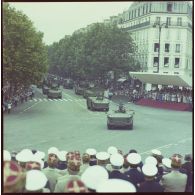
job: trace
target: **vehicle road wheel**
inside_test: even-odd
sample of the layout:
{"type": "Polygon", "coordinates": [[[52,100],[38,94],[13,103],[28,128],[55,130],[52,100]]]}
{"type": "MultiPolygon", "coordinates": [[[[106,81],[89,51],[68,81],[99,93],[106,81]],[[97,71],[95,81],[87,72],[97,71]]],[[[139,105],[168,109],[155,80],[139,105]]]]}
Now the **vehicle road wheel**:
{"type": "Polygon", "coordinates": [[[105,109],[106,112],[110,111],[109,110],[109,108],[105,109]]]}
{"type": "Polygon", "coordinates": [[[130,130],[133,130],[133,121],[132,123],[129,127],[130,130]]]}
{"type": "Polygon", "coordinates": [[[110,129],[108,130],[112,129],[110,124],[107,124],[107,129],[110,129]]]}

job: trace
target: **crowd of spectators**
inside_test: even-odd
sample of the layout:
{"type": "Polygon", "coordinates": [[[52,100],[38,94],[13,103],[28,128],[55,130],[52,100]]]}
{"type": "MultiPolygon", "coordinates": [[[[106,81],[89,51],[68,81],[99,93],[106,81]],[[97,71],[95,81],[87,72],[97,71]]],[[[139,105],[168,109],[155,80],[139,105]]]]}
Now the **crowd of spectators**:
{"type": "Polygon", "coordinates": [[[34,93],[35,93],[33,88],[28,88],[30,89],[24,89],[18,90],[15,94],[11,96],[4,94],[3,97],[3,102],[2,106],[3,112],[5,112],[10,113],[12,108],[14,108],[18,106],[18,105],[28,101],[28,100],[33,98],[34,97],[34,93]]]}
{"type": "Polygon", "coordinates": [[[131,85],[118,85],[114,86],[111,86],[109,89],[111,96],[114,95],[122,95],[127,96],[130,102],[135,102],[142,98],[156,100],[156,101],[167,102],[172,102],[181,103],[192,104],[192,90],[190,89],[183,88],[183,89],[167,87],[164,87],[160,89],[159,88],[150,90],[149,91],[143,90],[142,90],[139,88],[133,88],[129,86],[131,85]]]}
{"type": "Polygon", "coordinates": [[[172,102],[181,103],[192,104],[192,90],[188,89],[178,89],[170,88],[166,87],[168,88],[163,88],[159,90],[160,89],[152,90],[148,91],[143,94],[143,97],[149,99],[158,100],[156,101],[172,102]]]}
{"type": "Polygon", "coordinates": [[[135,149],[132,149],[126,154],[114,146],[110,146],[104,151],[97,151],[93,148],[88,148],[85,152],[81,154],[80,151],[62,151],[55,147],[49,148],[47,154],[41,151],[25,149],[19,152],[10,152],[6,150],[3,151],[3,168],[3,191],[13,193],[17,192],[21,193],[26,192],[81,192],[192,192],[192,179],[193,175],[192,162],[192,158],[191,154],[186,154],[184,159],[180,154],[174,154],[168,158],[163,156],[160,150],[155,149],[151,150],[151,154],[144,159],[141,156],[135,149]]]}

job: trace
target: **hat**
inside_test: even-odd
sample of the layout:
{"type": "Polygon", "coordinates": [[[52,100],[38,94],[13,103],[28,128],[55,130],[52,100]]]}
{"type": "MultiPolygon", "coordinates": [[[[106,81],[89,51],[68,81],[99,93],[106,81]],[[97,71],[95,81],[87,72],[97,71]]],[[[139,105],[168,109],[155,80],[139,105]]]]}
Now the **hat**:
{"type": "Polygon", "coordinates": [[[157,161],[155,157],[151,156],[148,156],[145,160],[145,164],[154,165],[156,166],[157,165],[157,161]]]}
{"type": "Polygon", "coordinates": [[[23,174],[22,169],[16,162],[12,161],[4,161],[3,164],[4,168],[3,175],[4,187],[4,192],[21,192],[24,186],[25,178],[23,174]]]}
{"type": "Polygon", "coordinates": [[[171,168],[171,159],[167,158],[163,158],[162,161],[162,163],[165,167],[170,168],[171,168]]]}
{"type": "Polygon", "coordinates": [[[131,183],[125,180],[119,179],[109,179],[105,180],[98,185],[97,188],[96,192],[122,192],[120,193],[125,192],[136,192],[136,190],[135,186],[131,183]]]}
{"type": "Polygon", "coordinates": [[[109,147],[108,147],[107,151],[110,155],[113,154],[118,153],[118,149],[116,147],[112,146],[111,146],[109,147]]]}
{"type": "Polygon", "coordinates": [[[128,153],[127,160],[130,164],[135,165],[139,164],[141,162],[141,158],[140,154],[136,153],[130,153],[129,155],[128,153]]]}
{"type": "Polygon", "coordinates": [[[27,171],[26,178],[26,187],[25,185],[26,190],[31,191],[35,191],[40,190],[45,187],[46,184],[48,179],[47,178],[43,172],[38,170],[29,170],[31,171],[27,171]]]}
{"type": "Polygon", "coordinates": [[[152,149],[154,150],[151,150],[152,155],[159,155],[160,157],[161,153],[159,150],[156,149],[152,149]]]}
{"type": "Polygon", "coordinates": [[[26,167],[27,170],[36,169],[40,170],[43,169],[44,165],[44,161],[39,158],[39,157],[34,154],[31,159],[30,162],[27,162],[26,167]]]}
{"type": "Polygon", "coordinates": [[[73,193],[77,193],[88,192],[88,190],[84,183],[79,179],[73,179],[69,181],[68,182],[65,187],[65,192],[73,193]]]}
{"type": "Polygon", "coordinates": [[[45,153],[41,151],[37,151],[34,155],[35,156],[41,158],[39,159],[44,159],[45,157],[45,153]]]}
{"type": "Polygon", "coordinates": [[[6,161],[10,161],[11,159],[11,155],[9,151],[5,150],[3,150],[3,160],[6,161]]]}
{"type": "Polygon", "coordinates": [[[110,154],[106,152],[99,152],[96,154],[96,158],[99,160],[108,160],[110,158],[110,154]]]}
{"type": "Polygon", "coordinates": [[[153,164],[153,165],[148,164],[144,164],[142,168],[142,171],[145,176],[147,176],[151,177],[156,175],[158,171],[157,167],[153,164]]]}
{"type": "Polygon", "coordinates": [[[23,150],[17,154],[16,155],[16,160],[20,162],[25,162],[23,163],[28,162],[31,160],[31,159],[33,155],[32,151],[28,149],[25,149],[23,150]]]}
{"type": "Polygon", "coordinates": [[[90,166],[85,170],[81,176],[81,179],[89,189],[96,190],[97,187],[99,183],[107,179],[108,179],[109,176],[107,170],[104,168],[98,165],[93,165],[95,166],[90,166]]]}
{"type": "Polygon", "coordinates": [[[75,172],[79,172],[80,171],[81,161],[75,158],[74,159],[68,160],[68,164],[67,165],[68,169],[75,172]]]}
{"type": "Polygon", "coordinates": [[[86,150],[86,153],[90,155],[90,156],[95,155],[96,155],[97,151],[95,149],[91,148],[90,148],[86,150]]]}
{"type": "Polygon", "coordinates": [[[58,156],[59,151],[56,147],[52,147],[48,149],[48,156],[50,154],[54,154],[58,156]]]}
{"type": "Polygon", "coordinates": [[[68,152],[66,151],[61,151],[58,153],[58,157],[60,161],[64,161],[65,163],[66,159],[66,156],[68,152]]]}
{"type": "Polygon", "coordinates": [[[110,163],[114,166],[121,167],[123,165],[124,161],[124,159],[122,155],[120,154],[112,154],[110,158],[110,163]]]}
{"type": "Polygon", "coordinates": [[[179,168],[182,164],[182,156],[179,154],[174,154],[171,158],[171,166],[174,168],[179,168]]]}

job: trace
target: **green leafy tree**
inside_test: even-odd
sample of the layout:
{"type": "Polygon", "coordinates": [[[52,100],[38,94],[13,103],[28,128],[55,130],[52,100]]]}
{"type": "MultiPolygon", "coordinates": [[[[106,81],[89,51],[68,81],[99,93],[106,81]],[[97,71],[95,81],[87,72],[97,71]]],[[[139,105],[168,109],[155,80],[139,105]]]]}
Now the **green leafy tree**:
{"type": "Polygon", "coordinates": [[[27,87],[31,84],[40,81],[43,75],[47,70],[47,50],[45,45],[42,43],[43,33],[39,32],[33,27],[33,23],[28,19],[28,17],[21,12],[17,11],[13,8],[7,3],[3,3],[3,83],[10,83],[10,93],[15,93],[19,88],[23,87],[27,87]]]}

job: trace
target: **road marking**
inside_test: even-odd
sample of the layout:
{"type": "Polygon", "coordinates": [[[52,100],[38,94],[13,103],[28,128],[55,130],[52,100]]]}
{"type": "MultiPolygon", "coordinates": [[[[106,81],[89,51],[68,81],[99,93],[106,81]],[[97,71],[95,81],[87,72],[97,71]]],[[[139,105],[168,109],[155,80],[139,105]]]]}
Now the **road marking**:
{"type": "MultiPolygon", "coordinates": [[[[140,153],[140,155],[145,154],[151,154],[151,150],[156,149],[170,148],[171,146],[175,146],[179,144],[176,143],[173,143],[165,145],[155,148],[154,148],[150,150],[140,153]]],[[[187,138],[185,139],[179,140],[178,143],[185,143],[185,141],[183,140],[189,140],[192,138],[187,138]]]]}
{"type": "Polygon", "coordinates": [[[28,110],[33,107],[37,104],[40,102],[38,102],[36,103],[31,106],[27,108],[21,112],[19,113],[22,113],[28,110]]]}
{"type": "Polygon", "coordinates": [[[74,101],[72,99],[68,99],[70,101],[74,101]]]}
{"type": "Polygon", "coordinates": [[[69,101],[67,99],[63,99],[63,101],[69,101]]]}

